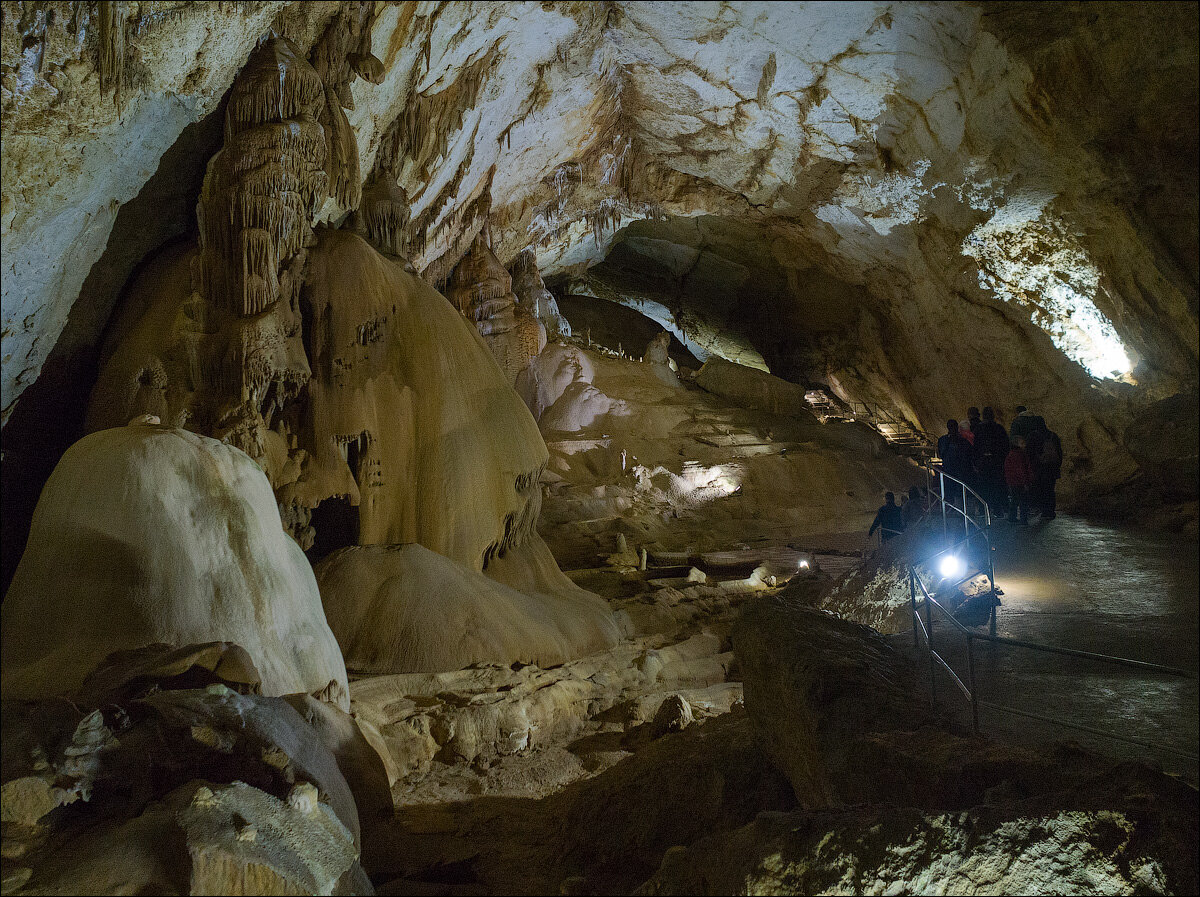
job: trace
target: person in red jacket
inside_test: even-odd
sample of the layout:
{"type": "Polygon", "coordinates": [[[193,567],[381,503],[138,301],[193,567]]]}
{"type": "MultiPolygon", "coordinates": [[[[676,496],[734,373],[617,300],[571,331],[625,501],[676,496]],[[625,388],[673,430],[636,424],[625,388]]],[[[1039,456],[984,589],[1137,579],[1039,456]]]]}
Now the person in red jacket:
{"type": "Polygon", "coordinates": [[[1027,525],[1029,512],[1029,491],[1034,479],[1034,471],[1025,449],[1024,438],[1017,437],[1012,440],[1010,449],[1004,461],[1004,474],[1009,493],[1009,519],[1021,525],[1027,525]]]}

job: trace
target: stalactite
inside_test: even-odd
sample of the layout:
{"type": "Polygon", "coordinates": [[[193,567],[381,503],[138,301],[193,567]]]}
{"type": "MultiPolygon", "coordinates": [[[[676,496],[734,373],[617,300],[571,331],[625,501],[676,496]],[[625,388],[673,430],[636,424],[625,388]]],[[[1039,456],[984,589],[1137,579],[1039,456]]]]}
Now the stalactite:
{"type": "Polygon", "coordinates": [[[232,89],[226,113],[226,140],[224,148],[211,160],[198,208],[205,296],[214,304],[243,316],[259,315],[281,297],[280,266],[302,251],[311,234],[310,219],[327,190],[325,135],[314,114],[325,101],[326,91],[314,69],[305,62],[291,42],[275,38],[256,50],[232,89]]]}
{"type": "Polygon", "coordinates": [[[344,4],[315,44],[310,55],[312,69],[324,87],[324,102],[318,106],[316,117],[323,130],[326,142],[325,165],[329,193],[341,208],[349,210],[357,207],[361,199],[361,178],[357,142],[344,110],[355,108],[350,86],[354,78],[369,69],[375,84],[383,75],[382,65],[370,52],[370,33],[374,15],[374,3],[367,0],[344,4]]]}
{"type": "Polygon", "coordinates": [[[359,77],[373,84],[381,84],[386,73],[384,65],[378,58],[369,52],[349,54],[348,59],[353,70],[359,77]]]}
{"type": "Polygon", "coordinates": [[[326,169],[330,192],[335,201],[344,209],[352,209],[359,205],[361,198],[361,187],[358,149],[354,132],[334,92],[327,88],[325,104],[321,120],[327,140],[327,162],[326,169]]]}
{"type": "Polygon", "coordinates": [[[428,177],[430,165],[440,156],[444,155],[450,136],[462,127],[465,115],[476,103],[494,58],[494,52],[488,52],[461,70],[452,82],[436,93],[417,93],[388,128],[382,140],[377,163],[379,170],[397,174],[405,159],[412,160],[423,177],[428,177]]]}
{"type": "Polygon", "coordinates": [[[98,64],[101,91],[114,90],[119,103],[124,78],[125,46],[125,20],[126,10],[125,3],[120,0],[101,0],[98,4],[98,64]]]}
{"type": "Polygon", "coordinates": [[[406,257],[409,250],[408,226],[410,211],[406,192],[390,177],[385,176],[371,182],[363,191],[362,201],[357,216],[357,229],[380,251],[393,255],[406,257]]]}

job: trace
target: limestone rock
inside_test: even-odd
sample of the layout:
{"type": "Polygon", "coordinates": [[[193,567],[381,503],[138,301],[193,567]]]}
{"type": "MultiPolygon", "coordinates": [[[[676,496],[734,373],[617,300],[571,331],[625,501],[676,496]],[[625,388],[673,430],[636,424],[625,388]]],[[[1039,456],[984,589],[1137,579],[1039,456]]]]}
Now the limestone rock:
{"type": "Polygon", "coordinates": [[[287,890],[330,891],[370,891],[357,861],[360,826],[356,795],[363,795],[372,821],[391,806],[381,762],[363,742],[354,743],[348,715],[305,694],[289,699],[307,715],[303,717],[283,698],[237,693],[228,686],[244,687],[244,671],[214,661],[214,646],[186,646],[169,654],[160,651],[114,653],[88,681],[88,690],[65,700],[4,701],[0,706],[3,717],[4,751],[2,802],[5,858],[21,857],[33,889],[90,893],[151,888],[172,893],[232,893],[287,890]]]}
{"type": "Polygon", "coordinates": [[[518,301],[519,305],[529,311],[545,328],[548,339],[553,340],[558,338],[571,336],[571,326],[560,312],[555,297],[547,288],[538,270],[536,252],[530,247],[520,253],[509,269],[512,280],[512,290],[518,301]]]}
{"type": "Polygon", "coordinates": [[[320,691],[335,682],[334,700],[347,707],[345,667],[324,618],[311,569],[297,546],[284,534],[270,487],[258,466],[236,449],[180,429],[140,426],[102,431],[79,441],[64,457],[44,490],[35,515],[30,541],[3,606],[3,665],[5,694],[31,696],[61,693],[79,687],[87,673],[111,652],[164,642],[183,645],[217,640],[238,643],[251,658],[267,694],[320,691]],[[49,632],[44,623],[48,615],[56,624],[49,632]]]}
{"type": "Polygon", "coordinates": [[[292,695],[285,698],[311,728],[323,744],[333,756],[353,796],[360,823],[363,827],[392,812],[393,804],[390,790],[392,782],[388,769],[391,758],[378,750],[378,732],[371,739],[363,730],[364,726],[349,714],[326,702],[316,700],[310,695],[292,695]]]}
{"type": "Polygon", "coordinates": [[[669,733],[681,731],[691,724],[694,718],[690,704],[681,695],[670,695],[660,706],[651,723],[651,732],[654,737],[660,737],[669,733]]]}
{"type": "Polygon", "coordinates": [[[448,297],[465,317],[474,323],[511,384],[547,344],[547,330],[534,309],[519,303],[513,291],[513,279],[492,252],[483,235],[477,237],[469,253],[455,269],[448,288],[448,297]]]}
{"type": "Polygon", "coordinates": [[[710,358],[704,365],[697,376],[696,382],[701,388],[749,407],[777,414],[804,416],[810,414],[805,398],[805,390],[801,387],[765,372],[717,358],[710,358]]]}
{"type": "Polygon", "coordinates": [[[791,780],[801,807],[817,809],[837,803],[847,791],[858,787],[854,778],[867,775],[845,755],[843,740],[874,730],[918,728],[927,719],[910,696],[913,675],[881,637],[868,628],[817,611],[796,607],[781,596],[764,597],[747,606],[733,633],[734,647],[744,677],[746,710],[762,729],[771,756],[791,780]]]}
{"type": "Polygon", "coordinates": [[[728,835],[704,839],[690,848],[666,852],[662,868],[636,892],[644,895],[758,893],[784,894],[857,893],[924,893],[934,889],[956,894],[991,895],[1018,893],[1180,893],[1189,890],[1194,877],[1179,860],[1176,833],[1165,820],[1180,821],[1179,798],[1156,802],[1153,822],[1139,811],[1100,809],[1059,810],[1013,807],[983,807],[963,813],[936,814],[910,809],[868,809],[835,814],[765,813],[748,826],[728,835]],[[1125,862],[1126,851],[1136,852],[1137,860],[1125,862]]]}
{"type": "Polygon", "coordinates": [[[574,432],[584,429],[611,414],[621,415],[624,404],[602,393],[594,384],[595,370],[586,353],[577,347],[551,344],[517,378],[516,388],[545,432],[574,432]]]}
{"type": "Polygon", "coordinates": [[[604,601],[573,586],[556,593],[522,592],[466,568],[417,544],[398,546],[371,546],[342,549],[318,565],[317,576],[330,625],[341,644],[348,667],[358,673],[379,674],[450,671],[478,663],[555,665],[614,645],[617,634],[604,601]]]}
{"type": "Polygon", "coordinates": [[[251,893],[374,893],[357,862],[355,846],[349,832],[322,803],[307,813],[242,782],[225,785],[193,783],[184,785],[132,820],[104,822],[44,859],[30,879],[30,889],[54,893],[115,893],[123,890],[186,894],[251,893]]]}

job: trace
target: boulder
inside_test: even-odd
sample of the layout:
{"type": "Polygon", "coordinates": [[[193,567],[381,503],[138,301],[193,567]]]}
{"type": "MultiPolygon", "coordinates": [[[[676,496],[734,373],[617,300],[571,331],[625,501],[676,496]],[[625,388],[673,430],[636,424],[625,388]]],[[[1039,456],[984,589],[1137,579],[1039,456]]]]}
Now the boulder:
{"type": "Polygon", "coordinates": [[[61,694],[79,687],[88,673],[111,653],[159,643],[178,645],[222,641],[242,646],[260,676],[264,694],[323,692],[348,710],[348,695],[344,663],[324,616],[313,572],[298,545],[284,533],[273,494],[264,472],[240,450],[182,429],[141,424],[87,435],[66,453],[46,485],[34,516],[29,541],[2,607],[3,681],[6,698],[61,694]]]}

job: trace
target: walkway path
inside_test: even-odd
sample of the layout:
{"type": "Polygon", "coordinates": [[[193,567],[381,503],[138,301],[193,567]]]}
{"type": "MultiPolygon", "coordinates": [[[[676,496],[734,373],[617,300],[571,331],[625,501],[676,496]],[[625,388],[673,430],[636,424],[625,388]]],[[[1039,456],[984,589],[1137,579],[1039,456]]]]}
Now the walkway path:
{"type": "MultiPolygon", "coordinates": [[[[993,526],[997,585],[1005,592],[998,616],[999,635],[1181,667],[1196,673],[1200,662],[1199,550],[1195,537],[1143,532],[1060,515],[1055,521],[1019,528],[1001,520],[993,526]]],[[[981,699],[1116,732],[1196,755],[1198,740],[1198,687],[1196,678],[1187,679],[1005,646],[981,645],[975,654],[981,699]]],[[[1142,759],[1152,757],[1146,749],[983,708],[980,727],[986,733],[1008,732],[1022,738],[1070,738],[1110,754],[1142,759]]],[[[950,625],[942,624],[935,631],[936,646],[961,674],[966,674],[965,651],[951,650],[950,625]]],[[[1196,780],[1196,763],[1165,754],[1152,756],[1166,767],[1196,780]]],[[[944,707],[966,705],[952,696],[952,685],[943,674],[939,680],[939,696],[944,707]]]]}

